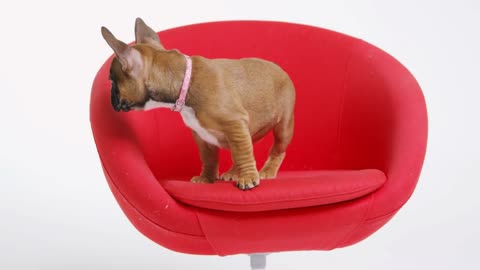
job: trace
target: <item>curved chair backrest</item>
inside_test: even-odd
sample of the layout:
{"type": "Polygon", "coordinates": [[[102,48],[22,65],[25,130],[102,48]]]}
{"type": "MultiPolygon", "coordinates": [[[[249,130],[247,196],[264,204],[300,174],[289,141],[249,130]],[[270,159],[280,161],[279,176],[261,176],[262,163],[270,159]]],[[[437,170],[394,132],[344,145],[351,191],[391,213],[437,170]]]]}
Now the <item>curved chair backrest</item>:
{"type": "MultiPolygon", "coordinates": [[[[422,93],[413,76],[399,63],[381,50],[359,40],[339,33],[319,28],[295,24],[264,22],[218,22],[181,27],[161,32],[160,38],[167,49],[175,48],[188,55],[201,55],[208,58],[229,58],[260,57],[277,63],[291,76],[297,91],[295,135],[282,168],[286,170],[311,169],[333,169],[372,168],[387,169],[385,164],[395,147],[393,135],[396,118],[405,116],[398,113],[409,113],[413,119],[417,119],[417,126],[408,127],[410,133],[419,133],[421,137],[426,137],[426,114],[422,93]]],[[[200,166],[197,152],[189,130],[182,124],[180,116],[164,109],[151,112],[144,112],[115,115],[129,122],[138,141],[145,151],[148,161],[159,178],[175,175],[194,175],[200,166]],[[163,170],[165,162],[169,164],[168,172],[163,170]],[[187,168],[181,164],[193,164],[187,168]]],[[[266,159],[271,138],[267,138],[256,145],[256,156],[259,164],[266,159]]],[[[225,169],[230,161],[228,155],[222,155],[222,165],[225,169]]]]}

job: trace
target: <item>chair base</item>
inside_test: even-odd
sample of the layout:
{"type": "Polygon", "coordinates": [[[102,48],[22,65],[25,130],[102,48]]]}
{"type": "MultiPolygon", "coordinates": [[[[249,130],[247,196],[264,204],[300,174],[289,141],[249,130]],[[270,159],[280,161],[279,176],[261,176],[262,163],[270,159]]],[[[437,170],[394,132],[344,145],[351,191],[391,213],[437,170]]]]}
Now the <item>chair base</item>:
{"type": "Polygon", "coordinates": [[[265,270],[266,268],[266,258],[267,254],[250,254],[250,265],[252,270],[265,270]]]}

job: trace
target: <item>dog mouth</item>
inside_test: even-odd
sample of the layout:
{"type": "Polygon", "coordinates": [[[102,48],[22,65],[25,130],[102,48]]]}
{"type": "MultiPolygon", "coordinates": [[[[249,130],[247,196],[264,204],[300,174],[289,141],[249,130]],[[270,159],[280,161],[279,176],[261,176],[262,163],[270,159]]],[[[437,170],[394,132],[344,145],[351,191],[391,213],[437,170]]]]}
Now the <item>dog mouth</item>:
{"type": "Polygon", "coordinates": [[[121,111],[126,112],[130,111],[131,109],[131,107],[121,107],[121,111]]]}
{"type": "Polygon", "coordinates": [[[111,93],[111,104],[113,108],[116,112],[121,112],[119,111],[127,112],[131,110],[135,106],[134,102],[129,102],[119,97],[119,91],[115,81],[111,79],[112,84],[111,93]]]}
{"type": "Polygon", "coordinates": [[[113,105],[113,109],[117,112],[123,111],[121,112],[127,112],[135,108],[134,104],[124,103],[126,102],[120,102],[122,103],[111,104],[113,105]]]}

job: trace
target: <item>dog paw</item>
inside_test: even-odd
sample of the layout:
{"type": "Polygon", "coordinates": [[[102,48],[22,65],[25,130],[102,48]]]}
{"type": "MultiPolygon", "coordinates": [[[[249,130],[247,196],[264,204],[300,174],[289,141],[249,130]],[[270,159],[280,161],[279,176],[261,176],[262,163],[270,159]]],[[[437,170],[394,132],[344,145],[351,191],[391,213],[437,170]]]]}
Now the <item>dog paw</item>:
{"type": "Polygon", "coordinates": [[[236,186],[240,189],[243,190],[248,190],[253,188],[259,185],[260,181],[259,175],[256,171],[255,173],[249,173],[243,174],[238,177],[236,186]]]}
{"type": "Polygon", "coordinates": [[[224,173],[220,176],[220,180],[227,181],[236,181],[238,179],[238,175],[237,171],[231,169],[231,170],[228,171],[224,173]]]}
{"type": "Polygon", "coordinates": [[[191,179],[192,184],[193,183],[197,183],[204,184],[213,183],[214,181],[215,180],[211,180],[203,176],[196,176],[191,179]]]}
{"type": "Polygon", "coordinates": [[[277,173],[276,170],[268,168],[263,168],[259,173],[260,179],[271,179],[275,178],[277,173]]]}

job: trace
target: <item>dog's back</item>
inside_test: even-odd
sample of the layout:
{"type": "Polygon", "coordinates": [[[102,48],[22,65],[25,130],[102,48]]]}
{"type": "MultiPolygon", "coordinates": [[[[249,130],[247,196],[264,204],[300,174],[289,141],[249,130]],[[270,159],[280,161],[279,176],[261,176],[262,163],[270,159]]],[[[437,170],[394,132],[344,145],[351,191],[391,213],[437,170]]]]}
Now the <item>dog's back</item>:
{"type": "MultiPolygon", "coordinates": [[[[210,98],[219,99],[215,101],[229,107],[238,102],[247,111],[250,118],[250,124],[249,128],[252,134],[257,133],[262,129],[266,129],[283,118],[292,116],[295,100],[295,92],[293,84],[288,75],[284,70],[274,63],[262,59],[254,58],[246,58],[238,60],[224,59],[209,59],[198,57],[202,59],[196,63],[205,66],[202,68],[203,72],[214,74],[218,83],[215,84],[217,89],[204,89],[210,93],[210,98]]],[[[211,78],[213,77],[203,74],[204,78],[211,78]]]]}

